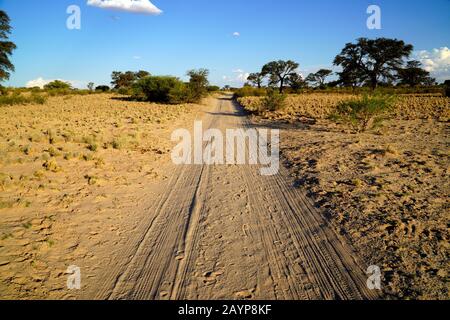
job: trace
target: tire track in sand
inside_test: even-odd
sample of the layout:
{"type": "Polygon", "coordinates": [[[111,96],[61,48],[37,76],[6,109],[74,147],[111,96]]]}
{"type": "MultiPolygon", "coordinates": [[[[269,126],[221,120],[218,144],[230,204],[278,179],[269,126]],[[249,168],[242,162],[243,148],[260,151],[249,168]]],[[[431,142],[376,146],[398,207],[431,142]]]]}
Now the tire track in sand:
{"type": "MultiPolygon", "coordinates": [[[[329,225],[321,213],[306,196],[303,191],[294,187],[287,170],[281,167],[279,174],[269,177],[260,175],[258,166],[213,166],[192,165],[174,167],[169,180],[154,205],[149,208],[149,221],[143,221],[119,255],[121,259],[96,281],[99,285],[94,292],[89,292],[87,297],[117,299],[377,299],[378,295],[366,288],[365,266],[360,264],[352,249],[329,225]]],[[[240,107],[229,99],[219,99],[213,112],[205,115],[203,122],[204,129],[217,128],[224,132],[228,128],[247,128],[252,127],[240,111],[240,107]]]]}

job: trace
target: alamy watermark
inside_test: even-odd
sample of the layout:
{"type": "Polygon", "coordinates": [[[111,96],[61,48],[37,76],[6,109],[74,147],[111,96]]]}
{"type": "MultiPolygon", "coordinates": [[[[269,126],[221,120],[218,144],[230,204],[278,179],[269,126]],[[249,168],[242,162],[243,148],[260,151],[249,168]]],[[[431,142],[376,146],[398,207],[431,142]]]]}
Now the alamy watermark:
{"type": "Polygon", "coordinates": [[[225,135],[219,129],[209,129],[203,132],[203,126],[201,120],[194,123],[193,137],[188,129],[179,129],[173,132],[171,137],[172,141],[176,142],[180,141],[171,154],[173,163],[177,165],[188,165],[192,164],[201,165],[243,165],[247,164],[252,165],[261,165],[260,171],[261,175],[270,176],[277,174],[279,170],[280,163],[279,148],[280,134],[279,130],[257,129],[227,129],[225,135]],[[269,142],[269,132],[270,134],[270,145],[269,142]]]}
{"type": "Polygon", "coordinates": [[[371,30],[379,30],[382,28],[381,25],[381,8],[377,5],[370,5],[367,9],[367,14],[369,14],[370,15],[367,20],[366,24],[368,29],[371,30]]]}
{"type": "Polygon", "coordinates": [[[67,29],[72,30],[80,30],[81,28],[81,10],[79,6],[75,5],[71,5],[67,7],[66,12],[69,16],[66,21],[66,25],[67,29]]]}
{"type": "Polygon", "coordinates": [[[370,275],[369,276],[366,283],[369,290],[381,290],[381,279],[382,277],[381,270],[378,266],[374,265],[367,267],[366,275],[370,275]]]}
{"type": "Polygon", "coordinates": [[[68,274],[67,279],[67,288],[70,290],[77,290],[81,289],[81,270],[78,266],[72,265],[67,268],[66,273],[68,274]]]}

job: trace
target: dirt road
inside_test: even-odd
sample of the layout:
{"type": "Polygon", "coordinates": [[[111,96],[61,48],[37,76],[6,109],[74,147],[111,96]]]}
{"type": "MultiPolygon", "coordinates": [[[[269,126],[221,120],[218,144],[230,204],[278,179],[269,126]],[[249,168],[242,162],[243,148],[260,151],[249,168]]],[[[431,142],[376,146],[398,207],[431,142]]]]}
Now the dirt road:
{"type": "MultiPolygon", "coordinates": [[[[281,168],[279,174],[274,176],[261,176],[258,166],[244,165],[223,165],[219,166],[203,165],[170,165],[169,179],[161,183],[158,198],[149,205],[148,213],[128,240],[126,245],[119,247],[115,260],[95,279],[89,280],[96,285],[88,286],[80,298],[99,299],[342,299],[377,299],[376,293],[367,289],[364,270],[368,267],[360,263],[349,246],[328,225],[318,209],[314,207],[303,191],[294,187],[286,169],[281,168]]],[[[241,114],[238,107],[228,98],[214,100],[216,105],[203,117],[203,129],[217,128],[223,131],[228,128],[247,128],[246,117],[241,114]]]]}

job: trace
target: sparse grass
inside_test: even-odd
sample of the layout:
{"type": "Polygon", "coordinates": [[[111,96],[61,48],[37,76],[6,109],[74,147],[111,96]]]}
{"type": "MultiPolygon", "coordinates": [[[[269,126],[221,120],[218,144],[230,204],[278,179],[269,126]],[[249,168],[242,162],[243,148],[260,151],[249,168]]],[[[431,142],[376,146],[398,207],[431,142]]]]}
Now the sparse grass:
{"type": "Polygon", "coordinates": [[[98,178],[98,177],[91,175],[85,175],[85,179],[87,180],[89,185],[95,185],[97,184],[99,179],[98,178]]]}
{"type": "MultiPolygon", "coordinates": [[[[277,111],[279,118],[296,116],[307,117],[317,119],[326,119],[335,116],[339,104],[361,98],[361,96],[347,93],[309,93],[298,95],[289,95],[286,99],[286,106],[282,113],[277,111]]],[[[411,94],[409,95],[401,95],[396,97],[395,103],[389,113],[389,116],[406,120],[413,119],[423,119],[434,118],[444,122],[450,120],[450,99],[436,95],[419,95],[411,94]]],[[[257,112],[262,108],[264,97],[243,97],[238,99],[238,102],[247,110],[251,112],[257,112]]]]}
{"type": "Polygon", "coordinates": [[[39,179],[43,178],[45,176],[45,172],[42,170],[38,170],[34,172],[33,176],[39,179]]]}
{"type": "Polygon", "coordinates": [[[30,222],[25,222],[27,223],[24,223],[23,222],[22,227],[26,229],[30,229],[32,227],[32,223],[30,222]]]}
{"type": "Polygon", "coordinates": [[[2,240],[6,240],[10,238],[13,238],[13,235],[10,233],[3,233],[0,239],[2,240]]]}
{"type": "Polygon", "coordinates": [[[0,201],[0,209],[12,208],[15,205],[16,201],[8,200],[5,201],[1,200],[0,201]]]}
{"type": "Polygon", "coordinates": [[[60,171],[61,169],[61,168],[58,164],[54,158],[52,158],[44,162],[43,167],[48,171],[55,172],[55,173],[60,171]]]}
{"type": "Polygon", "coordinates": [[[0,106],[11,106],[15,105],[36,104],[44,104],[46,100],[46,97],[37,93],[32,93],[28,96],[23,94],[17,93],[12,93],[10,94],[4,95],[0,95],[0,106]]]}
{"type": "Polygon", "coordinates": [[[53,247],[55,245],[55,241],[51,239],[46,239],[46,242],[49,247],[53,247]]]}
{"type": "Polygon", "coordinates": [[[87,153],[80,155],[80,159],[86,161],[91,161],[95,158],[94,157],[92,153],[87,153]]]}
{"type": "Polygon", "coordinates": [[[96,143],[92,143],[88,145],[87,148],[89,150],[93,152],[96,152],[98,148],[98,145],[96,143]]]}
{"type": "Polygon", "coordinates": [[[114,138],[112,142],[111,141],[111,146],[115,149],[120,150],[125,148],[127,144],[127,140],[126,137],[120,136],[115,138],[114,138]]]}

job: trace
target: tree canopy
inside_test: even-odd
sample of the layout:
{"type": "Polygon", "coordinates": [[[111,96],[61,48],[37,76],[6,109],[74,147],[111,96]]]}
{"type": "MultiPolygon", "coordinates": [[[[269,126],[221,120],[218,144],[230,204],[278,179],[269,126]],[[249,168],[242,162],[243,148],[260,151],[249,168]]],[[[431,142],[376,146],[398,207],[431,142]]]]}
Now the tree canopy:
{"type": "Polygon", "coordinates": [[[413,50],[413,46],[397,39],[379,38],[375,39],[359,38],[356,43],[347,43],[343,50],[334,60],[334,65],[342,67],[342,72],[338,73],[343,83],[355,86],[360,83],[368,83],[374,90],[378,85],[383,80],[388,82],[393,80],[397,77],[395,73],[404,63],[404,59],[410,56],[413,50]]]}
{"type": "Polygon", "coordinates": [[[279,90],[281,94],[288,77],[295,73],[297,68],[299,67],[299,64],[291,60],[285,61],[279,60],[270,62],[263,66],[261,74],[265,76],[269,75],[270,79],[270,85],[279,85],[279,90]]]}
{"type": "Polygon", "coordinates": [[[65,90],[70,89],[72,88],[71,84],[68,83],[60,80],[55,80],[51,82],[45,85],[44,84],[44,89],[50,90],[55,89],[60,89],[65,90]]]}
{"type": "Polygon", "coordinates": [[[311,83],[316,86],[320,87],[324,87],[325,85],[326,78],[333,74],[332,70],[326,69],[321,69],[314,73],[310,73],[305,80],[310,83],[311,83]]]}
{"type": "Polygon", "coordinates": [[[429,72],[421,68],[421,62],[413,60],[412,61],[408,61],[407,65],[403,68],[399,68],[397,71],[397,76],[400,85],[406,85],[412,87],[423,85],[433,85],[436,80],[431,77],[429,72]]]}
{"type": "Polygon", "coordinates": [[[150,76],[150,73],[146,71],[141,70],[137,72],[127,71],[125,72],[113,71],[111,76],[112,80],[111,83],[115,89],[124,88],[131,88],[132,86],[136,81],[144,78],[150,76]]]}
{"type": "Polygon", "coordinates": [[[262,73],[258,72],[256,73],[252,73],[248,76],[247,80],[251,83],[259,88],[263,87],[262,86],[263,81],[265,77],[262,73]]]}
{"type": "Polygon", "coordinates": [[[10,60],[12,53],[16,48],[16,46],[13,42],[9,41],[9,36],[11,32],[10,19],[8,15],[7,15],[5,11],[0,10],[0,82],[6,80],[10,79],[10,73],[15,71],[14,66],[10,60]]]}

